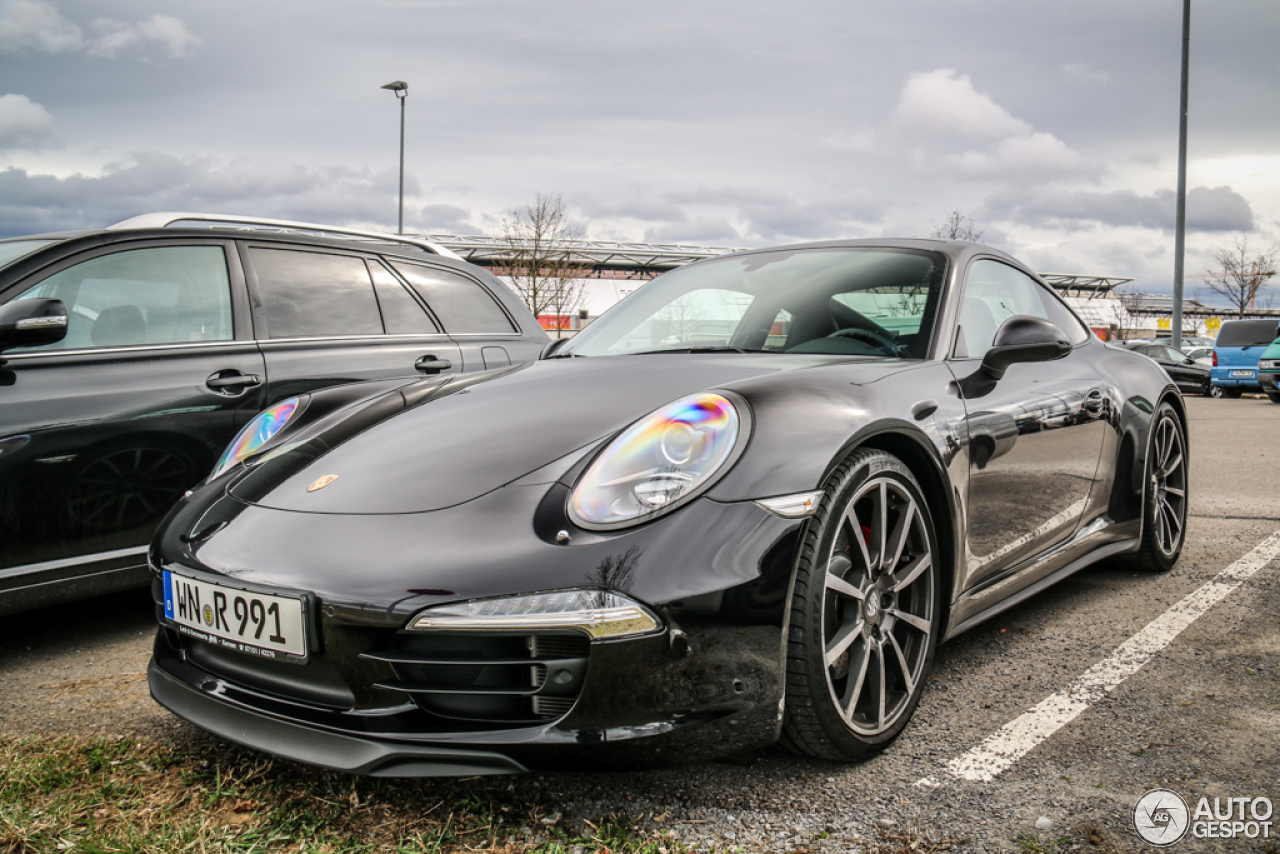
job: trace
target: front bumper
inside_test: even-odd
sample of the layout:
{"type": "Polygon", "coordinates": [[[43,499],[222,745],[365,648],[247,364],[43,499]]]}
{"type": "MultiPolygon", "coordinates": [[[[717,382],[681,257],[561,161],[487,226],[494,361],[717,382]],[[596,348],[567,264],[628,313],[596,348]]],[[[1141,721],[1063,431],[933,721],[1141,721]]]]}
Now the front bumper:
{"type": "Polygon", "coordinates": [[[441,776],[470,776],[482,774],[520,773],[527,770],[523,765],[500,753],[445,748],[361,737],[309,727],[294,721],[264,715],[242,706],[219,700],[215,694],[195,688],[169,673],[153,658],[148,667],[148,681],[152,697],[168,710],[206,730],[241,745],[304,763],[360,775],[382,777],[441,776]]]}
{"type": "Polygon", "coordinates": [[[1263,391],[1269,394],[1274,394],[1280,392],[1280,372],[1274,371],[1264,371],[1260,370],[1257,375],[1259,384],[1263,391]]]}

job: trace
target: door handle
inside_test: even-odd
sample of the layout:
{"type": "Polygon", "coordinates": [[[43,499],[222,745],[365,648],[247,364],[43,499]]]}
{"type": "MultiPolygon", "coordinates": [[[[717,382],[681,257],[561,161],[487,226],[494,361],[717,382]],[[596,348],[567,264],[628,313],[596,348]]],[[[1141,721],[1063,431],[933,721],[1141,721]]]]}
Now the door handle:
{"type": "Polygon", "coordinates": [[[209,389],[222,394],[235,394],[262,384],[261,376],[250,374],[245,374],[237,370],[231,369],[216,372],[208,377],[205,384],[209,389]]]}
{"type": "Polygon", "coordinates": [[[419,372],[428,375],[436,374],[452,369],[452,362],[447,359],[439,359],[433,355],[428,354],[421,357],[414,363],[415,369],[419,372]]]}
{"type": "Polygon", "coordinates": [[[1105,404],[1105,399],[1101,391],[1097,389],[1092,389],[1086,396],[1083,407],[1091,416],[1097,417],[1103,411],[1105,404]]]}

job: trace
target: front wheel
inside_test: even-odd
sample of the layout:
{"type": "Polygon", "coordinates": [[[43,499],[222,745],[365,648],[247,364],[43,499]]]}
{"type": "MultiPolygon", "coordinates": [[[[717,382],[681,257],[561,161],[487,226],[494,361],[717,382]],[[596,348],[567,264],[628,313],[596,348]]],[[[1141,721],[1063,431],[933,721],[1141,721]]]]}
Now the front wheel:
{"type": "Polygon", "coordinates": [[[1280,392],[1275,393],[1268,393],[1269,400],[1273,403],[1280,404],[1280,392]]]}
{"type": "Polygon", "coordinates": [[[782,744],[801,754],[837,761],[864,758],[882,751],[902,732],[921,698],[938,638],[942,606],[941,577],[932,518],[916,478],[897,456],[866,448],[851,455],[831,476],[818,510],[806,532],[796,570],[788,642],[786,708],[782,744]]]}
{"type": "Polygon", "coordinates": [[[1214,398],[1221,398],[1225,397],[1224,389],[1221,386],[1211,385],[1209,392],[1210,396],[1214,398]]]}

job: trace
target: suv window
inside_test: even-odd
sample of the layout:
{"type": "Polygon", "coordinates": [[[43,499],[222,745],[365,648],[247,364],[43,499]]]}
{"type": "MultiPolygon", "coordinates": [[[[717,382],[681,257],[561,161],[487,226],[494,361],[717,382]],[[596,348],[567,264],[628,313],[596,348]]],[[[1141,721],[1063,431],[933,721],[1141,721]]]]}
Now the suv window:
{"type": "Polygon", "coordinates": [[[990,347],[1001,324],[1011,316],[1028,315],[1048,320],[1064,330],[1075,346],[1085,342],[1091,333],[1060,300],[1031,277],[1011,266],[994,260],[980,259],[970,266],[961,309],[955,351],[955,358],[982,358],[990,347]]]}
{"type": "Polygon", "coordinates": [[[230,340],[233,336],[230,290],[224,251],[220,246],[176,246],[135,249],[99,256],[64,269],[23,292],[18,298],[54,298],[63,301],[68,313],[68,331],[64,339],[32,350],[60,350],[230,340]]]}
{"type": "Polygon", "coordinates": [[[456,334],[479,333],[510,333],[518,331],[496,300],[485,288],[469,278],[423,265],[393,261],[392,266],[404,277],[440,320],[447,333],[456,334]]]}
{"type": "Polygon", "coordinates": [[[383,327],[371,279],[363,259],[358,257],[296,250],[252,247],[250,254],[265,307],[269,337],[273,339],[330,336],[382,335],[383,327]]]}
{"type": "Polygon", "coordinates": [[[1273,320],[1243,320],[1223,322],[1218,337],[1215,343],[1215,347],[1245,347],[1266,346],[1277,336],[1277,322],[1273,320]]]}
{"type": "Polygon", "coordinates": [[[379,263],[370,260],[369,269],[372,275],[386,330],[390,335],[409,334],[435,334],[440,331],[428,314],[394,275],[379,263]]]}

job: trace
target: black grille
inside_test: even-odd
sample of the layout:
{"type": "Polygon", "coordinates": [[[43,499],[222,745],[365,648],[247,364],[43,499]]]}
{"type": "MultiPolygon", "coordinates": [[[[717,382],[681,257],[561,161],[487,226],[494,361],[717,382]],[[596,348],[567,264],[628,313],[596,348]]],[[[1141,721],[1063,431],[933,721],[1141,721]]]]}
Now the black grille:
{"type": "Polygon", "coordinates": [[[378,682],[376,688],[406,694],[424,710],[451,719],[516,725],[556,720],[569,712],[581,691],[590,647],[589,639],[579,634],[495,635],[403,632],[396,635],[388,650],[362,653],[363,658],[390,664],[396,679],[378,682]]]}

